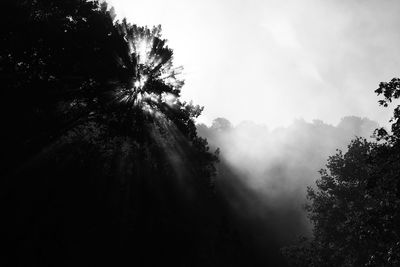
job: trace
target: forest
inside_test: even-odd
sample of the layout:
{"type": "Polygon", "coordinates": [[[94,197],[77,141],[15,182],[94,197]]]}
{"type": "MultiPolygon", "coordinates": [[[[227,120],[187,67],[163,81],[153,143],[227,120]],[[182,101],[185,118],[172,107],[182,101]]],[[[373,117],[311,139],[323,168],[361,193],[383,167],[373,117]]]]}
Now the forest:
{"type": "Polygon", "coordinates": [[[1,5],[4,11],[0,19],[0,66],[2,135],[1,139],[0,192],[1,202],[0,238],[2,245],[0,266],[400,266],[400,111],[400,78],[376,83],[377,106],[394,111],[388,127],[382,128],[376,121],[355,116],[346,116],[335,126],[319,120],[309,122],[299,119],[288,126],[274,129],[249,121],[234,126],[227,118],[216,118],[210,126],[195,121],[206,107],[182,100],[181,91],[185,89],[183,67],[174,65],[174,52],[162,34],[162,26],[141,26],[117,17],[114,9],[103,1],[69,0],[4,0],[1,5]]]}

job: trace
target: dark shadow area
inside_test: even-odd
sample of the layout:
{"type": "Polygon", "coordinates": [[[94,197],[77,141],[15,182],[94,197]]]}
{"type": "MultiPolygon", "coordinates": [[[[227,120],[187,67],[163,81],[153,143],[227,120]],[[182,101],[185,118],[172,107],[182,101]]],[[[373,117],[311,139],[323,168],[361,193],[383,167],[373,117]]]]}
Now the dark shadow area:
{"type": "Polygon", "coordinates": [[[197,136],[194,120],[201,113],[202,108],[179,100],[183,80],[179,78],[180,68],[173,67],[172,52],[161,37],[161,27],[139,27],[124,21],[116,21],[112,9],[95,1],[72,0],[38,1],[2,1],[1,31],[0,78],[2,84],[0,112],[2,121],[1,156],[1,242],[4,246],[0,265],[5,266],[199,266],[241,266],[252,265],[251,251],[242,244],[236,231],[229,223],[223,204],[215,194],[215,166],[217,155],[208,151],[207,141],[197,136]]]}

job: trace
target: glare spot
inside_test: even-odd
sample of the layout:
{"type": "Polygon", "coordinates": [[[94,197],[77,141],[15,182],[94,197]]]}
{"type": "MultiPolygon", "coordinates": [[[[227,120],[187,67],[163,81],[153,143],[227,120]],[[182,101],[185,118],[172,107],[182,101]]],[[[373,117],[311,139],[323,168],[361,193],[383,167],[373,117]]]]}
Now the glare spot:
{"type": "Polygon", "coordinates": [[[131,79],[129,83],[126,87],[122,86],[115,93],[116,98],[121,104],[132,105],[140,108],[148,114],[155,116],[160,104],[167,104],[171,109],[175,106],[180,89],[183,85],[183,80],[179,77],[182,73],[182,67],[175,68],[173,65],[172,51],[167,48],[165,40],[157,39],[160,34],[161,28],[155,28],[151,29],[138,27],[134,27],[129,31],[122,28],[121,31],[125,33],[124,37],[129,47],[132,62],[135,64],[131,79]],[[161,84],[160,88],[154,87],[161,84]],[[167,93],[164,91],[172,92],[174,93],[167,93]]]}
{"type": "Polygon", "coordinates": [[[139,88],[140,86],[140,81],[136,80],[138,81],[135,81],[134,86],[135,88],[139,88]]]}
{"type": "Polygon", "coordinates": [[[139,63],[142,64],[146,64],[148,60],[148,45],[146,40],[140,40],[138,44],[134,47],[136,47],[136,52],[139,59],[139,63]]]}
{"type": "Polygon", "coordinates": [[[168,106],[172,107],[177,102],[177,98],[174,94],[168,93],[164,93],[162,96],[163,103],[164,101],[168,106]]]}

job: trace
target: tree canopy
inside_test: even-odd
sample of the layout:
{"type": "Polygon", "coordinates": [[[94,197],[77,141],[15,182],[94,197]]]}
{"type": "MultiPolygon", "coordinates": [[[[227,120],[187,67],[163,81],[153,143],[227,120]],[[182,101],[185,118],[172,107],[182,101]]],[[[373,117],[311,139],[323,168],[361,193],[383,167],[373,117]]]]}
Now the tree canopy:
{"type": "Polygon", "coordinates": [[[173,52],[161,36],[161,27],[142,27],[123,21],[116,21],[114,13],[104,2],[79,0],[34,1],[8,0],[1,4],[5,14],[0,18],[2,25],[0,36],[0,78],[2,82],[2,97],[1,114],[4,127],[2,133],[1,197],[4,219],[1,226],[3,239],[8,245],[6,264],[49,266],[104,265],[120,265],[127,262],[150,266],[170,263],[195,266],[226,264],[228,252],[236,250],[229,228],[225,224],[214,194],[213,185],[217,155],[209,152],[206,140],[197,136],[194,120],[202,112],[202,107],[180,101],[180,91],[184,83],[180,76],[181,68],[173,65],[173,52]]]}
{"type": "MultiPolygon", "coordinates": [[[[292,266],[398,266],[400,262],[400,179],[399,121],[400,115],[398,105],[394,110],[390,132],[382,128],[376,130],[377,142],[372,142],[359,138],[352,141],[348,147],[347,152],[338,151],[336,155],[329,157],[327,168],[320,171],[321,176],[317,183],[315,188],[309,187],[307,195],[310,201],[306,208],[314,227],[312,240],[303,239],[299,245],[282,249],[292,266]]],[[[393,100],[400,98],[399,79],[395,78],[388,83],[381,83],[376,91],[378,95],[383,94],[384,98],[378,102],[386,108],[393,100]]]]}

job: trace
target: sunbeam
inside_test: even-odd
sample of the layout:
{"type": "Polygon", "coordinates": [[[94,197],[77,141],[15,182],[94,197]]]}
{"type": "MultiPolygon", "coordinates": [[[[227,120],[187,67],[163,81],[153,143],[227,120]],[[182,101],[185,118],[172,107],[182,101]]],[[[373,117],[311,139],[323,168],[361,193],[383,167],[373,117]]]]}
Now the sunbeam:
{"type": "Polygon", "coordinates": [[[371,0],[365,1],[306,0],[302,1],[162,0],[143,1],[133,0],[3,0],[0,31],[1,136],[0,193],[0,240],[2,251],[0,266],[219,266],[224,267],[255,266],[400,266],[400,193],[400,78],[378,83],[396,75],[393,70],[399,69],[398,7],[400,2],[371,0]],[[375,109],[377,101],[383,109],[375,109]]]}

